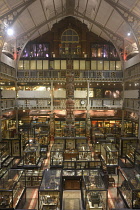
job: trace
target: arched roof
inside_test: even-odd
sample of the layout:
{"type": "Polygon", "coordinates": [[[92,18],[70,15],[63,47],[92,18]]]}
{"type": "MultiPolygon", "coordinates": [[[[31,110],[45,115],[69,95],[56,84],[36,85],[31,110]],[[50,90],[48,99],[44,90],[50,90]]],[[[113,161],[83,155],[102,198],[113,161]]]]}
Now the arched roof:
{"type": "Polygon", "coordinates": [[[119,47],[124,47],[130,51],[134,50],[138,51],[140,48],[140,0],[17,0],[0,0],[0,24],[1,28],[0,45],[2,49],[4,42],[7,43],[9,42],[14,43],[15,38],[17,39],[17,43],[23,45],[29,40],[34,39],[48,31],[51,30],[52,26],[59,21],[68,16],[72,16],[76,18],[87,25],[88,29],[108,41],[112,41],[119,47]],[[6,27],[13,27],[14,33],[12,37],[5,36],[6,27]],[[128,32],[130,34],[128,37],[128,32]]]}

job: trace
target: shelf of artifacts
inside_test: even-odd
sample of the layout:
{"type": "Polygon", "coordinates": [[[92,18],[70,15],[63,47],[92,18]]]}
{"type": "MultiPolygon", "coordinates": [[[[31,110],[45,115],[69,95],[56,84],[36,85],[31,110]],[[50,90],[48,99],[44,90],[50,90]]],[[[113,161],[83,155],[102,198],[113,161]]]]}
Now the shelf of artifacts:
{"type": "Polygon", "coordinates": [[[127,144],[137,144],[138,142],[138,138],[136,137],[131,136],[133,137],[121,137],[119,143],[119,155],[123,158],[125,158],[127,150],[127,144]]]}
{"type": "Polygon", "coordinates": [[[85,121],[75,121],[75,127],[76,133],[76,137],[85,136],[86,132],[85,133],[86,125],[85,121]]]}
{"type": "Polygon", "coordinates": [[[34,169],[32,168],[40,168],[42,164],[43,159],[40,155],[40,145],[37,143],[30,143],[32,144],[28,144],[23,152],[23,158],[19,164],[18,167],[21,168],[26,168],[26,169],[30,168],[34,169]]]}
{"type": "Polygon", "coordinates": [[[93,210],[93,209],[97,210],[99,209],[106,210],[107,208],[108,192],[105,186],[100,173],[100,170],[90,170],[89,173],[89,175],[83,175],[82,188],[82,194],[81,192],[82,197],[83,207],[87,210],[93,210]]]}
{"type": "Polygon", "coordinates": [[[35,141],[39,143],[41,145],[48,145],[49,143],[49,129],[50,131],[49,126],[49,124],[47,123],[37,123],[39,124],[35,124],[33,127],[34,131],[34,137],[35,141]]]}
{"type": "Polygon", "coordinates": [[[121,120],[95,120],[91,122],[93,131],[94,131],[95,128],[97,130],[104,134],[110,133],[115,134],[120,133],[121,129],[121,120]]]}
{"type": "Polygon", "coordinates": [[[38,197],[38,209],[41,210],[51,210],[55,209],[60,210],[62,209],[62,187],[62,182],[61,177],[62,179],[61,170],[50,170],[46,169],[43,174],[42,182],[41,183],[39,188],[38,197]]]}
{"type": "Polygon", "coordinates": [[[17,138],[10,138],[2,139],[2,142],[7,143],[5,144],[9,145],[9,151],[11,156],[16,156],[14,157],[21,156],[22,152],[21,135],[18,135],[17,138]]]}
{"type": "Polygon", "coordinates": [[[26,177],[25,175],[26,179],[26,187],[39,187],[42,179],[43,174],[43,170],[26,170],[25,173],[26,177]]]}
{"type": "MultiPolygon", "coordinates": [[[[20,201],[21,197],[23,198],[23,196],[24,195],[25,195],[26,191],[25,178],[25,174],[23,170],[9,169],[11,170],[8,170],[0,181],[0,209],[11,208],[16,208],[18,205],[20,201]]],[[[25,198],[21,200],[23,201],[21,202],[25,202],[26,196],[24,196],[24,197],[25,198]]]]}
{"type": "Polygon", "coordinates": [[[140,209],[140,175],[135,169],[129,168],[125,168],[121,169],[120,167],[118,175],[118,181],[117,194],[121,196],[123,200],[127,207],[128,208],[136,209],[140,209]]]}
{"type": "Polygon", "coordinates": [[[60,137],[62,137],[64,134],[64,129],[66,126],[66,122],[64,121],[55,121],[55,136],[60,137]]]}
{"type": "Polygon", "coordinates": [[[21,140],[23,149],[25,149],[26,145],[28,144],[30,139],[34,137],[30,135],[31,131],[29,130],[32,128],[29,127],[28,131],[27,129],[25,130],[24,128],[20,129],[21,136],[21,140]]]}

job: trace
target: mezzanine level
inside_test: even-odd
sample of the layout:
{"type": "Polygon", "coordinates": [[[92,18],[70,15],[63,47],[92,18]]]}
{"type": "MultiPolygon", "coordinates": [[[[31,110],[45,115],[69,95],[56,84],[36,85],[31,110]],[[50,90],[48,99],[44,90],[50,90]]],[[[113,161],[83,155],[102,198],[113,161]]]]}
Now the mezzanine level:
{"type": "MultiPolygon", "coordinates": [[[[18,103],[17,105],[18,109],[51,109],[51,102],[49,98],[47,99],[27,99],[29,100],[23,99],[18,99],[17,102],[18,103]]],[[[90,99],[89,102],[89,108],[93,110],[94,109],[121,109],[122,107],[122,100],[118,99],[90,99]]],[[[74,110],[87,110],[87,99],[85,98],[81,99],[75,99],[74,110]]],[[[66,109],[66,99],[62,98],[63,99],[58,98],[60,99],[54,99],[53,102],[53,109],[57,109],[61,110],[66,109]]]]}
{"type": "Polygon", "coordinates": [[[134,80],[132,81],[139,80],[140,80],[140,63],[139,63],[135,64],[135,65],[130,67],[126,69],[125,68],[124,75],[124,79],[125,81],[129,81],[132,80],[130,81],[134,80]]]}
{"type": "MultiPolygon", "coordinates": [[[[50,81],[54,80],[65,81],[66,77],[66,70],[18,70],[18,81],[25,82],[31,82],[50,81]]],[[[121,71],[114,71],[108,70],[110,71],[104,70],[105,71],[93,70],[74,70],[74,73],[75,81],[81,80],[83,81],[89,79],[92,81],[102,81],[122,82],[123,78],[123,72],[121,71]]]]}
{"type": "MultiPolygon", "coordinates": [[[[2,108],[2,112],[6,112],[7,111],[12,110],[16,107],[19,109],[44,109],[51,110],[51,102],[50,98],[46,99],[47,98],[37,99],[27,99],[23,98],[25,99],[19,99],[18,98],[17,103],[15,99],[2,99],[1,102],[2,108]]],[[[104,110],[111,109],[115,110],[118,109],[122,109],[122,103],[123,103],[121,99],[90,99],[89,102],[89,108],[93,110],[99,109],[98,110],[102,109],[104,110]]],[[[124,102],[124,106],[123,104],[124,109],[138,112],[139,108],[139,99],[125,99],[124,102]]],[[[87,110],[87,99],[85,98],[83,99],[75,99],[75,103],[74,108],[76,110],[87,110]],[[82,100],[82,104],[81,102],[82,100]],[[84,104],[83,102],[84,100],[84,104]]],[[[57,109],[61,110],[66,109],[66,104],[65,106],[66,99],[62,98],[63,99],[58,98],[60,99],[54,99],[53,102],[53,109],[57,109]]]]}
{"type": "Polygon", "coordinates": [[[15,68],[12,67],[2,62],[0,62],[0,77],[3,79],[12,81],[16,81],[16,72],[15,68]]]}
{"type": "Polygon", "coordinates": [[[140,100],[138,99],[130,98],[126,98],[128,99],[124,99],[124,108],[127,110],[134,111],[138,112],[139,110],[139,106],[140,100]]]}
{"type": "Polygon", "coordinates": [[[14,99],[2,99],[1,102],[1,111],[2,113],[15,109],[16,105],[16,100],[14,99]]]}

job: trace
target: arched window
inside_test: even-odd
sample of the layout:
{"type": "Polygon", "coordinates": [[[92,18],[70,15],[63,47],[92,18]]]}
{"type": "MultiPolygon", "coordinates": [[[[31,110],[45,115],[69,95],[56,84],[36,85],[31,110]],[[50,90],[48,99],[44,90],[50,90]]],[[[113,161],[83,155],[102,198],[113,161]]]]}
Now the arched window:
{"type": "Polygon", "coordinates": [[[61,43],[59,47],[60,56],[62,57],[66,57],[70,56],[74,58],[79,57],[81,53],[81,47],[79,43],[79,37],[76,31],[72,29],[68,29],[64,31],[61,37],[61,43]]]}

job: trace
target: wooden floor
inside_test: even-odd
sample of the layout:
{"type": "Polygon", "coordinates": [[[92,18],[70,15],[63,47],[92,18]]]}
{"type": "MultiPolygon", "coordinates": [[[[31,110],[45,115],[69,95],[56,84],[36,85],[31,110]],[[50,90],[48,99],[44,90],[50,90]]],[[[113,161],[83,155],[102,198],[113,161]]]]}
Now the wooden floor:
{"type": "Polygon", "coordinates": [[[81,191],[79,190],[66,190],[64,191],[63,192],[63,210],[82,210],[81,207],[81,191]]]}

